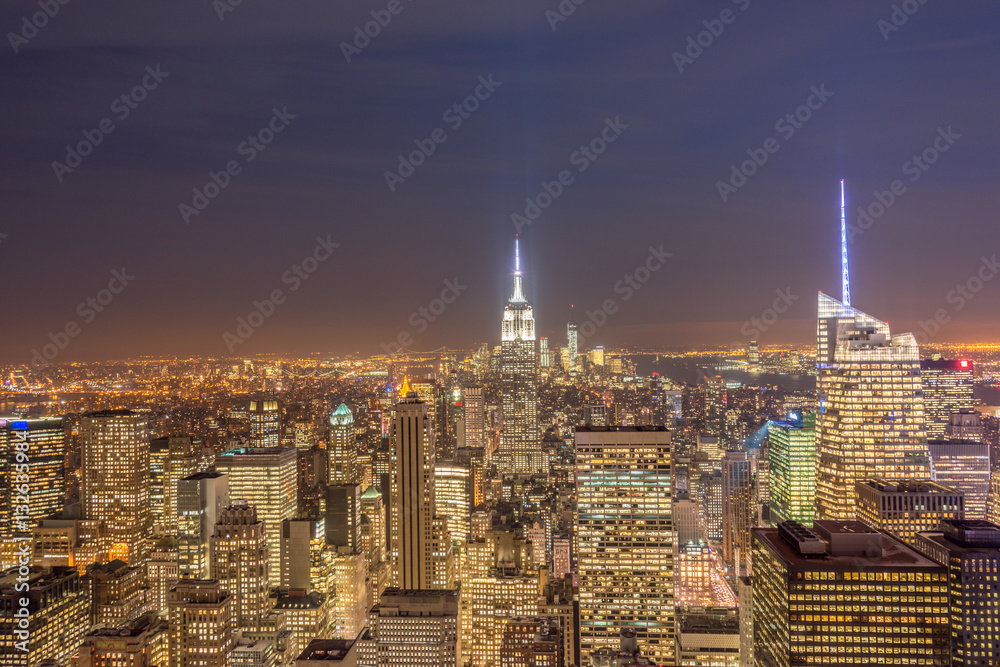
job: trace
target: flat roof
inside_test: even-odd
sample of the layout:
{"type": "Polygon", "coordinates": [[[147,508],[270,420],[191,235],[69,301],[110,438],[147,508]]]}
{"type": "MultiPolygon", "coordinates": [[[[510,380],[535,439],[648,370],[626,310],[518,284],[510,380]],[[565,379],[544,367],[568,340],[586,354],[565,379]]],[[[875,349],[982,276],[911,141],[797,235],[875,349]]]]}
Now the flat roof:
{"type": "MultiPolygon", "coordinates": [[[[790,544],[780,537],[778,528],[752,528],[754,539],[758,540],[782,561],[790,571],[853,571],[861,569],[885,571],[903,568],[943,570],[943,566],[900,541],[880,531],[871,530],[873,538],[881,541],[882,555],[873,557],[861,555],[829,555],[829,548],[826,554],[803,556],[790,544]]],[[[825,522],[834,525],[841,522],[825,522]]],[[[854,524],[859,522],[842,522],[848,524],[854,524]]]]}

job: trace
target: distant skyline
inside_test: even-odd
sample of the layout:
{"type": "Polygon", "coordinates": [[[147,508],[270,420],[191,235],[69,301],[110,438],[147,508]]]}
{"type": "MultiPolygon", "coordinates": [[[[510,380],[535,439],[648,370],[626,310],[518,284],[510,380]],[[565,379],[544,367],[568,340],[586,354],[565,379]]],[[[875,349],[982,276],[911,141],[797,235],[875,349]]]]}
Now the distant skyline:
{"type": "Polygon", "coordinates": [[[890,322],[894,332],[924,331],[932,342],[997,340],[1000,306],[998,207],[1000,94],[989,65],[1000,57],[1000,6],[926,3],[903,21],[889,2],[774,7],[754,1],[586,3],[564,16],[557,2],[404,4],[387,20],[382,2],[243,3],[219,14],[204,0],[115,9],[69,3],[33,33],[23,24],[39,5],[20,1],[0,7],[3,136],[0,241],[6,321],[0,363],[30,363],[33,351],[67,335],[54,361],[114,359],[146,355],[377,354],[404,333],[418,351],[499,342],[500,315],[509,295],[515,231],[520,233],[525,286],[541,335],[562,346],[572,303],[579,324],[611,298],[618,308],[584,346],[803,343],[814,341],[817,290],[839,297],[839,181],[847,181],[853,306],[890,322]],[[627,301],[615,285],[641,268],[654,250],[671,255],[627,301]],[[418,314],[450,286],[458,294],[432,321],[418,314]],[[756,325],[778,298],[787,307],[772,324],[756,325]],[[260,327],[238,327],[260,310],[260,327]]]}

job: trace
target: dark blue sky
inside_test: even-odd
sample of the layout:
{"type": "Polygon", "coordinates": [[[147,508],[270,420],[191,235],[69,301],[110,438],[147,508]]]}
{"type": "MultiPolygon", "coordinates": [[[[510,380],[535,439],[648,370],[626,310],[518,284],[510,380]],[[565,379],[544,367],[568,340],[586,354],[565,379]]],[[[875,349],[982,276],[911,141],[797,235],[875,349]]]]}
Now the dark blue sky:
{"type": "MultiPolygon", "coordinates": [[[[838,179],[848,181],[849,219],[898,179],[906,190],[852,245],[853,305],[909,330],[941,310],[948,317],[936,339],[996,339],[1000,280],[990,275],[971,299],[948,297],[1000,249],[998,228],[1000,7],[994,2],[927,2],[885,39],[877,22],[892,19],[892,2],[803,3],[587,1],[553,31],[545,14],[560,3],[518,0],[490,3],[400,0],[401,12],[348,64],[340,46],[389,2],[245,1],[220,20],[211,0],[177,0],[106,5],[71,0],[14,54],[8,34],[0,48],[0,206],[0,259],[4,268],[2,361],[23,362],[71,321],[81,327],[59,359],[117,358],[137,354],[229,354],[222,337],[276,288],[286,299],[246,341],[233,347],[240,354],[275,351],[372,354],[405,331],[417,350],[498,341],[500,312],[510,288],[514,215],[565,169],[574,181],[522,234],[524,269],[540,332],[561,345],[571,302],[580,312],[614,298],[617,309],[591,343],[669,345],[743,340],[744,323],[771,308],[779,289],[800,297],[759,339],[764,344],[813,338],[816,290],[839,294],[838,179]],[[440,127],[447,138],[415,173],[390,192],[384,174],[440,127]],[[779,149],[724,203],[716,184],[771,137],[779,149]],[[61,183],[52,165],[107,117],[116,127],[61,183]],[[187,225],[178,207],[235,159],[240,173],[187,225]],[[661,246],[673,255],[627,303],[614,285],[661,246]],[[276,107],[296,116],[251,163],[239,144],[267,126],[276,107]],[[726,10],[731,23],[680,73],[673,57],[726,10]],[[578,150],[617,117],[628,128],[581,174],[578,150]],[[318,236],[340,245],[296,291],[285,273],[315,251],[318,236]],[[491,77],[500,84],[456,130],[442,115],[491,77]],[[455,277],[468,288],[425,328],[410,315],[433,301],[455,277]],[[790,136],[775,123],[808,101],[813,85],[834,93],[790,136]],[[914,183],[911,160],[950,127],[959,136],[914,183]],[[123,266],[136,278],[95,317],[85,306],[123,266]],[[157,65],[168,74],[123,120],[120,102],[157,65]]],[[[19,0],[0,7],[0,30],[17,33],[39,4],[19,0]]]]}

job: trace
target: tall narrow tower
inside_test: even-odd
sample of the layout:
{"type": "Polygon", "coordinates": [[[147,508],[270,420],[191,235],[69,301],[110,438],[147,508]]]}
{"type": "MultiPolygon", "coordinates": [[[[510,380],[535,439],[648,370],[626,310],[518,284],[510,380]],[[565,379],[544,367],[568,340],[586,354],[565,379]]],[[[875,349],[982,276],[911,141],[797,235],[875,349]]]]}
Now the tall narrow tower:
{"type": "Polygon", "coordinates": [[[845,184],[844,178],[841,181],[841,253],[842,275],[842,297],[844,305],[850,307],[851,303],[849,267],[848,258],[848,239],[847,234],[846,211],[845,184]]]}
{"type": "Polygon", "coordinates": [[[392,475],[392,510],[391,514],[392,550],[396,583],[403,589],[429,589],[433,587],[433,547],[435,495],[434,473],[435,459],[434,425],[428,416],[426,406],[404,381],[401,401],[397,404],[394,425],[394,469],[392,475]]]}
{"type": "Polygon", "coordinates": [[[535,324],[532,309],[524,295],[519,257],[519,244],[515,240],[515,266],[513,292],[503,312],[501,344],[501,381],[503,426],[501,431],[498,464],[501,473],[507,475],[528,475],[548,472],[548,461],[541,450],[537,416],[538,363],[536,352],[535,324]]]}

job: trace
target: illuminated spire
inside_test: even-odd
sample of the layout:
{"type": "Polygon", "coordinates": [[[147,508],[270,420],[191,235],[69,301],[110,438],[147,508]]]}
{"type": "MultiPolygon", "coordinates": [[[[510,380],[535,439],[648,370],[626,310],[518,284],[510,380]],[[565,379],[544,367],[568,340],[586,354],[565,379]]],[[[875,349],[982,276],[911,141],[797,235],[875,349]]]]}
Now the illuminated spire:
{"type": "Polygon", "coordinates": [[[519,249],[519,240],[516,236],[515,241],[515,260],[514,283],[514,288],[512,297],[510,299],[510,303],[526,303],[526,299],[523,293],[522,277],[520,268],[519,249]]]}
{"type": "Polygon", "coordinates": [[[842,280],[842,301],[844,305],[850,306],[851,302],[850,289],[850,281],[848,259],[848,244],[846,214],[846,201],[844,191],[844,178],[841,181],[841,226],[842,280]]]}
{"type": "Polygon", "coordinates": [[[403,382],[399,390],[399,397],[403,398],[407,397],[411,391],[408,382],[408,380],[405,375],[403,382]]]}

